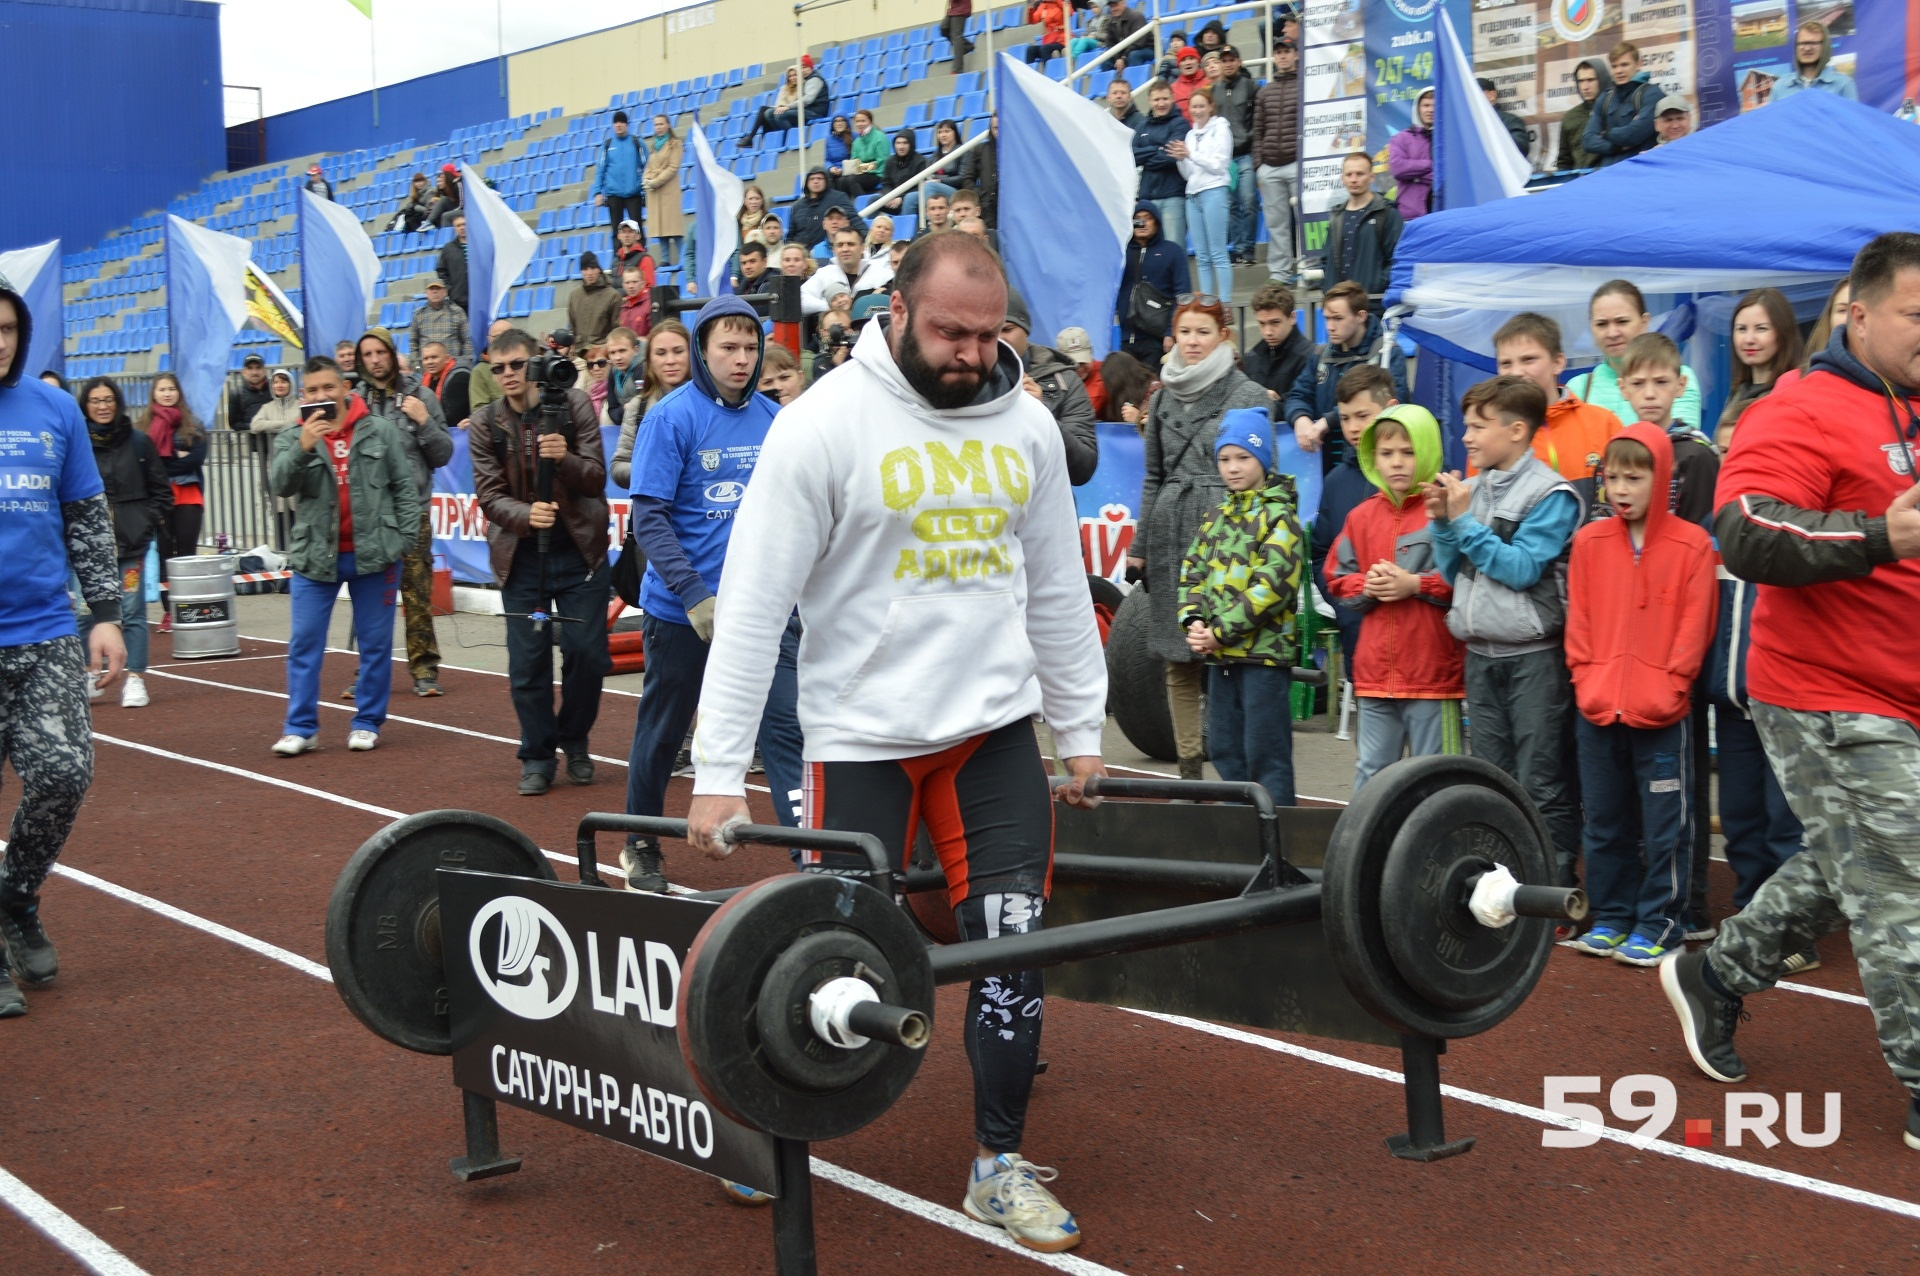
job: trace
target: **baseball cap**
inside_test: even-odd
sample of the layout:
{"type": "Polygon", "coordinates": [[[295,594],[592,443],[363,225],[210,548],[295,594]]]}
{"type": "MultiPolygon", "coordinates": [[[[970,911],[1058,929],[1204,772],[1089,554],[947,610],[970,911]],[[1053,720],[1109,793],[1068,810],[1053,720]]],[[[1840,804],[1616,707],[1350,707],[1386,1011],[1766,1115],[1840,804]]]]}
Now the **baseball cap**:
{"type": "Polygon", "coordinates": [[[890,305],[890,295],[886,293],[871,293],[855,298],[850,316],[856,324],[870,319],[875,314],[888,309],[890,305]]]}
{"type": "Polygon", "coordinates": [[[1056,342],[1056,347],[1061,354],[1070,358],[1077,363],[1091,363],[1093,359],[1093,350],[1090,336],[1084,328],[1076,327],[1061,329],[1056,342]]]}
{"type": "Polygon", "coordinates": [[[243,360],[243,366],[265,366],[265,361],[261,355],[249,353],[243,360]]]}
{"type": "Polygon", "coordinates": [[[637,231],[641,229],[639,224],[634,218],[625,218],[619,224],[618,229],[632,228],[637,231]]]}
{"type": "Polygon", "coordinates": [[[307,174],[311,176],[319,175],[323,172],[321,168],[318,164],[312,164],[307,171],[307,174]]]}
{"type": "Polygon", "coordinates": [[[441,171],[444,173],[457,175],[459,170],[455,164],[450,162],[443,164],[441,171]]]}
{"type": "Polygon", "coordinates": [[[1658,116],[1673,111],[1690,113],[1690,105],[1683,96],[1676,94],[1668,94],[1659,101],[1656,112],[1658,116]]]}
{"type": "Polygon", "coordinates": [[[430,291],[437,289],[445,291],[446,287],[446,283],[436,278],[432,278],[425,284],[425,288],[430,291]]]}
{"type": "Polygon", "coordinates": [[[1197,58],[1201,56],[1197,48],[1190,45],[1184,45],[1175,51],[1175,62],[1189,58],[1197,58]]]}
{"type": "Polygon", "coordinates": [[[1224,44],[1216,51],[1223,57],[1231,56],[1237,59],[1242,56],[1234,46],[1230,44],[1224,44]]]}

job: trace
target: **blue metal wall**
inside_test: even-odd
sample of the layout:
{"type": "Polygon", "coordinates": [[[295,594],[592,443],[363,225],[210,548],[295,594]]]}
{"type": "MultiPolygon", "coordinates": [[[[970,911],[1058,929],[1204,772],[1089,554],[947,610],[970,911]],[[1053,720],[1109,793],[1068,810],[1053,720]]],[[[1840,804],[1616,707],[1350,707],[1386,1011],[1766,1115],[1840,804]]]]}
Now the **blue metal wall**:
{"type": "Polygon", "coordinates": [[[14,248],[59,237],[71,253],[199,184],[225,162],[218,5],[187,0],[0,0],[0,95],[4,95],[4,141],[0,141],[0,248],[14,248]]]}
{"type": "Polygon", "coordinates": [[[454,129],[508,117],[508,96],[501,91],[501,69],[498,60],[489,59],[380,88],[378,95],[379,123],[375,126],[372,93],[362,93],[269,117],[266,122],[267,155],[269,163],[314,154],[371,148],[413,139],[422,145],[446,139],[454,129]]]}

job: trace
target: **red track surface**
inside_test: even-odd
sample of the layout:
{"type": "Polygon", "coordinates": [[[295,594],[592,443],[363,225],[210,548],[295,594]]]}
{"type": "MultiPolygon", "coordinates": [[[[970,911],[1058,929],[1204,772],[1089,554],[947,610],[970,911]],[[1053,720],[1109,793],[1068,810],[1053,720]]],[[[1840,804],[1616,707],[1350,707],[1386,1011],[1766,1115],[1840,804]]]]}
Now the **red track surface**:
{"type": "MultiPolygon", "coordinates": [[[[368,1035],[322,980],[64,876],[47,886],[45,913],[63,954],[58,987],[30,994],[31,1015],[0,1025],[0,1165],[148,1272],[747,1272],[771,1270],[769,1215],[728,1206],[704,1177],[526,1113],[501,1108],[502,1146],[527,1158],[522,1173],[463,1187],[445,1169],[459,1147],[459,1106],[445,1060],[407,1054],[368,1035]]],[[[1075,1257],[1116,1270],[1173,1272],[1626,1270],[1644,1268],[1886,1271],[1916,1265],[1916,1218],[1616,1142],[1571,1151],[1542,1148],[1537,1118],[1449,1100],[1449,1133],[1479,1136],[1471,1155],[1427,1167],[1391,1159],[1380,1140],[1404,1124],[1398,1087],[1337,1066],[1117,1010],[1054,1001],[1028,1151],[1062,1171],[1058,1189],[1089,1237],[1075,1257]]],[[[1537,1109],[1545,1075],[1663,1073],[1679,1087],[1680,1116],[1714,1120],[1715,1154],[1882,1196],[1920,1201],[1899,1135],[1905,1096],[1883,1065],[1865,1007],[1786,991],[1755,999],[1739,1042],[1754,1077],[1740,1089],[1807,1092],[1811,1125],[1827,1089],[1843,1093],[1845,1133],[1827,1149],[1722,1147],[1723,1090],[1693,1072],[1652,974],[1557,951],[1539,990],[1515,1019],[1445,1056],[1447,1084],[1537,1109]]],[[[62,863],[322,963],[324,907],[338,868],[384,817],[193,764],[102,741],[94,789],[62,863]]],[[[281,662],[267,659],[158,670],[149,711],[99,710],[98,732],[400,811],[467,806],[504,815],[549,848],[568,848],[582,812],[621,807],[625,769],[603,764],[598,785],[518,799],[512,746],[395,721],[369,756],[344,750],[348,714],[323,708],[323,752],[287,761],[269,756],[285,702],[228,688],[283,689],[281,662]]],[[[946,1210],[957,1207],[972,1127],[968,1069],[951,1033],[961,990],[943,989],[931,1055],[907,1097],[872,1127],[815,1155],[946,1210]]],[[[1035,1261],[839,1185],[816,1182],[817,1223],[823,1272],[1036,1271],[1035,1261]]],[[[502,677],[448,672],[444,700],[395,699],[399,715],[499,736],[516,734],[502,677]]],[[[674,880],[696,888],[736,884],[785,869],[784,853],[747,847],[723,865],[669,850],[674,880]]],[[[0,1253],[13,1276],[77,1270],[69,1257],[14,1215],[0,1210],[0,1253]]],[[[624,756],[634,701],[609,695],[595,746],[603,756],[624,756]]],[[[1821,949],[1828,966],[1802,982],[1859,994],[1852,964],[1838,935],[1821,949]]],[[[1252,1036],[1395,1069],[1392,1052],[1315,1039],[1252,1036]]],[[[346,685],[352,658],[330,655],[327,688],[346,685]]]]}

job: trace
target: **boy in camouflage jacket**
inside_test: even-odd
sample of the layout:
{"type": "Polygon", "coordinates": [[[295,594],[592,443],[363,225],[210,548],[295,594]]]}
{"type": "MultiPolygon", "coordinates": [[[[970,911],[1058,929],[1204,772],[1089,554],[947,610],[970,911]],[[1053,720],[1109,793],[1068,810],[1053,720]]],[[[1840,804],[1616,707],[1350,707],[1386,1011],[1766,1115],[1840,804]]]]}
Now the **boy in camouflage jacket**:
{"type": "Polygon", "coordinates": [[[1201,528],[1182,565],[1180,619],[1190,647],[1208,661],[1209,749],[1222,780],[1259,782],[1279,805],[1295,803],[1291,734],[1291,670],[1296,659],[1295,616],[1305,558],[1305,545],[1292,476],[1274,473],[1271,428],[1263,409],[1243,409],[1224,414],[1216,433],[1216,461],[1229,495],[1201,528]]]}

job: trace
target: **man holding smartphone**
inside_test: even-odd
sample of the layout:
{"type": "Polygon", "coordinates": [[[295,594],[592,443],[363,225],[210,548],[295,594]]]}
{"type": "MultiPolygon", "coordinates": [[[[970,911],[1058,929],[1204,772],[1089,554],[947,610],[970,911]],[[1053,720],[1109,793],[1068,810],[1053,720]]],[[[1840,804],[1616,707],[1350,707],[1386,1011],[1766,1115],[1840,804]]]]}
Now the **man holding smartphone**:
{"type": "Polygon", "coordinates": [[[0,866],[0,1018],[22,1015],[28,1008],[19,987],[49,984],[58,972],[56,953],[38,918],[39,890],[70,833],[92,778],[92,739],[85,671],[98,670],[100,687],[112,686],[124,670],[125,649],[120,630],[122,592],[110,509],[79,407],[71,395],[23,373],[32,335],[32,318],[21,295],[0,275],[0,471],[5,484],[0,502],[0,555],[9,565],[6,590],[0,590],[0,760],[10,760],[23,786],[0,866]],[[66,582],[72,572],[95,621],[85,644],[78,635],[66,582]]]}
{"type": "Polygon", "coordinates": [[[283,430],[276,438],[269,483],[275,496],[298,498],[290,556],[292,628],[288,651],[288,705],[283,736],[271,747],[275,754],[289,758],[317,748],[319,684],[333,605],[342,582],[348,587],[360,656],[348,749],[360,752],[375,749],[387,712],[392,676],[390,660],[401,562],[420,521],[421,497],[397,427],[387,419],[370,413],[365,402],[348,388],[338,363],[318,355],[304,365],[300,428],[283,430]]]}

